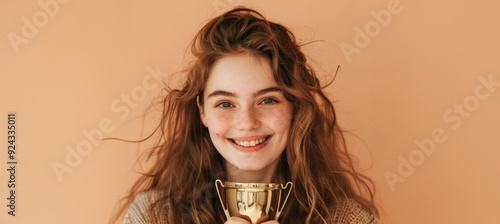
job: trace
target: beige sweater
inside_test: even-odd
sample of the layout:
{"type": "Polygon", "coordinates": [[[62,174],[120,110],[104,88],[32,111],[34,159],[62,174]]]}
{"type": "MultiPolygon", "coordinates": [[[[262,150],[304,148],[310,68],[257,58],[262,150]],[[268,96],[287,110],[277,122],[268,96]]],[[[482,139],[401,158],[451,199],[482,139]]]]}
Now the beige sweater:
{"type": "MultiPolygon", "coordinates": [[[[344,206],[340,207],[335,211],[333,223],[340,224],[378,224],[378,222],[374,215],[368,211],[361,205],[357,202],[353,200],[350,200],[345,203],[344,202],[344,206]]],[[[140,194],[136,197],[135,201],[131,204],[124,220],[123,224],[146,224],[150,223],[149,217],[147,212],[150,204],[152,204],[157,195],[156,196],[155,191],[149,191],[140,194]]]]}

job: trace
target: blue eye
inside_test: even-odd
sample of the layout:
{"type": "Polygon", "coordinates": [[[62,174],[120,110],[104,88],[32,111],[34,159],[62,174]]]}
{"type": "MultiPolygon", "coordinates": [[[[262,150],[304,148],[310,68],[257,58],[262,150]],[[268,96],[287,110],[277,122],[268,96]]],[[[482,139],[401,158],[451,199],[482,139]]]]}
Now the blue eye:
{"type": "Polygon", "coordinates": [[[277,101],[271,98],[268,98],[264,100],[263,99],[262,104],[270,104],[276,102],[277,102],[277,101]]]}
{"type": "Polygon", "coordinates": [[[216,106],[219,107],[227,108],[233,106],[228,102],[223,102],[219,104],[216,106]]]}

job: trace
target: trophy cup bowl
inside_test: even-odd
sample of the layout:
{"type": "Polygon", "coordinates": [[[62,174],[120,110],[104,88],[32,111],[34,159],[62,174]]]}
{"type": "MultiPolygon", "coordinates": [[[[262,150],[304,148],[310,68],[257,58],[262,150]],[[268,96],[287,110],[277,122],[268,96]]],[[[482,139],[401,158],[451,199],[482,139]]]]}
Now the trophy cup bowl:
{"type": "Polygon", "coordinates": [[[291,192],[293,185],[290,181],[286,185],[274,183],[248,183],[226,182],[223,184],[221,180],[217,179],[215,182],[218,195],[227,219],[233,216],[239,217],[245,219],[253,224],[257,224],[265,221],[278,219],[291,192]],[[285,197],[283,191],[288,188],[288,192],[285,197]],[[219,188],[219,183],[223,188],[222,193],[219,188]]]}

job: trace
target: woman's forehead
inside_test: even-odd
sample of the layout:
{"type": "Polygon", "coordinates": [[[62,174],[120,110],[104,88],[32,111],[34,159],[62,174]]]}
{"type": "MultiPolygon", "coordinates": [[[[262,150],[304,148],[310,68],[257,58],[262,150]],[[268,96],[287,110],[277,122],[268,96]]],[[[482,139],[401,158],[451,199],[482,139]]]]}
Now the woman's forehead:
{"type": "Polygon", "coordinates": [[[257,89],[262,89],[277,86],[269,61],[266,57],[250,53],[240,53],[242,54],[237,54],[225,56],[220,59],[213,65],[207,81],[205,89],[206,93],[218,90],[224,90],[232,92],[246,92],[248,91],[253,92],[257,89]]]}

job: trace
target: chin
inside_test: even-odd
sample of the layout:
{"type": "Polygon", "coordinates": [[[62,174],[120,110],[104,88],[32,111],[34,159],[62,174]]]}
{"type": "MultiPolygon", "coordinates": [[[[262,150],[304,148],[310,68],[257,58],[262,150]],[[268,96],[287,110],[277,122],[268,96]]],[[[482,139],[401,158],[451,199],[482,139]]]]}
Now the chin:
{"type": "Polygon", "coordinates": [[[265,169],[271,165],[263,162],[264,161],[260,160],[258,161],[238,161],[238,163],[234,164],[236,168],[242,171],[249,172],[256,172],[261,171],[265,169]]]}
{"type": "Polygon", "coordinates": [[[241,165],[237,166],[237,168],[243,171],[250,172],[255,172],[260,171],[266,167],[264,166],[260,166],[250,165],[244,164],[246,165],[241,165]]]}

